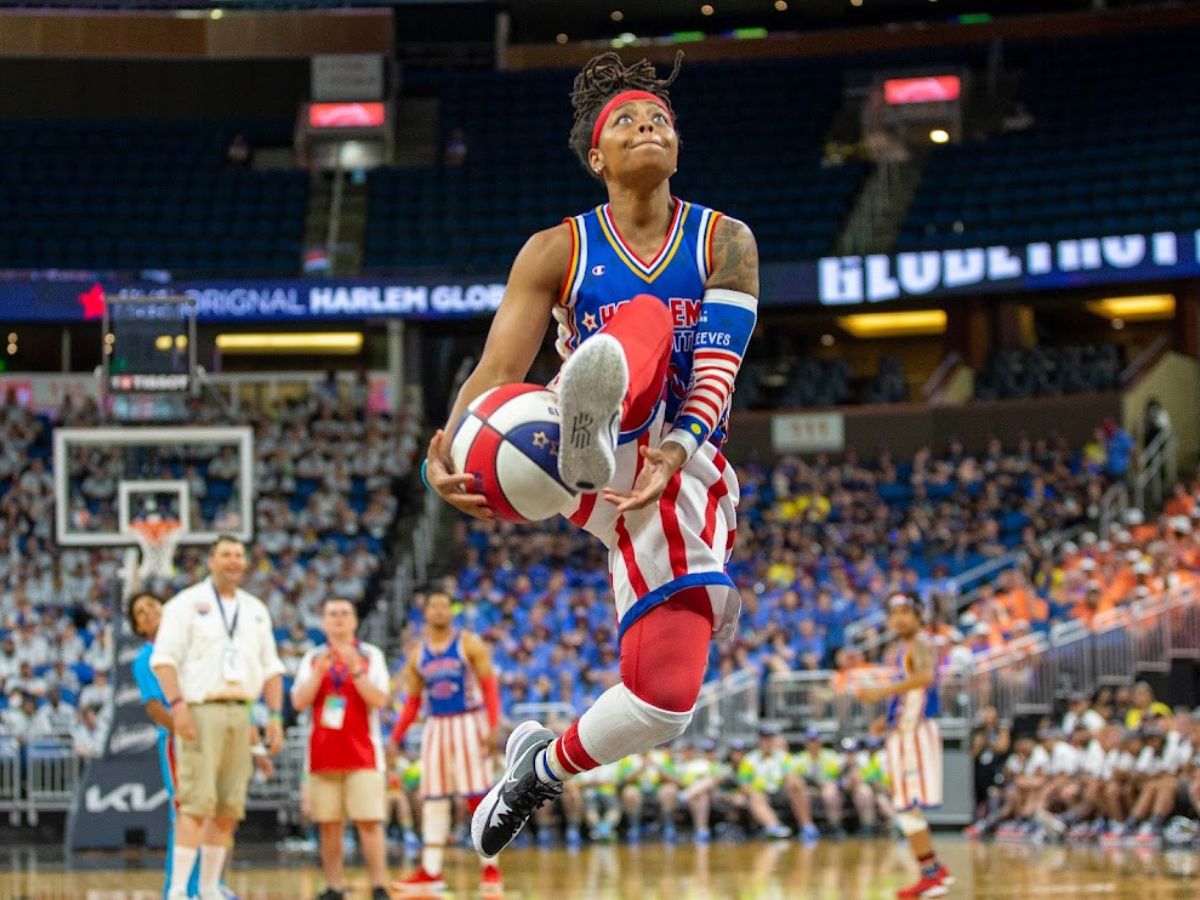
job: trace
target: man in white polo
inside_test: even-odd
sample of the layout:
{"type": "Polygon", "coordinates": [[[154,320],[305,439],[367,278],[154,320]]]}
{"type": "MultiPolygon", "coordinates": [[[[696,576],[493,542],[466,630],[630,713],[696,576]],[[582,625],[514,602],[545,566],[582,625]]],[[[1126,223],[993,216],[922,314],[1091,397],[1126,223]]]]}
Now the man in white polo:
{"type": "Polygon", "coordinates": [[[250,704],[263,695],[272,716],[264,737],[272,755],[282,749],[282,666],[277,651],[268,609],[259,599],[239,588],[247,567],[244,544],[236,538],[221,536],[211,547],[207,561],[210,577],[180,592],[165,606],[150,663],[172,711],[177,765],[177,797],[179,808],[169,899],[187,898],[187,877],[200,853],[200,900],[220,898],[218,883],[237,823],[244,818],[246,794],[252,771],[250,747],[250,704]]]}
{"type": "Polygon", "coordinates": [[[385,764],[378,711],[389,701],[389,672],[383,653],[374,645],[358,641],[355,634],[358,622],[354,604],[346,598],[328,597],[322,603],[322,626],[328,643],[308,651],[301,662],[291,692],[293,705],[300,711],[311,709],[308,761],[309,806],[312,820],[319,825],[321,859],[328,887],[317,900],[344,900],[346,889],[344,870],[344,821],[349,818],[355,824],[372,883],[372,900],[388,900],[386,851],[383,827],[386,809],[385,764]]]}

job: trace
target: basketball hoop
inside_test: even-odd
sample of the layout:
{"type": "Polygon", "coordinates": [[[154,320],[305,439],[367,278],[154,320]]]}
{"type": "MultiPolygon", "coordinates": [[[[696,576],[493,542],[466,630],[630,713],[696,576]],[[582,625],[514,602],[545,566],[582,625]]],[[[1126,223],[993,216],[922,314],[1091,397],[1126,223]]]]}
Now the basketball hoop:
{"type": "Polygon", "coordinates": [[[144,519],[130,522],[129,526],[141,551],[141,561],[137,571],[141,579],[157,577],[168,578],[174,574],[173,560],[176,548],[182,535],[182,525],[177,519],[144,519]]]}

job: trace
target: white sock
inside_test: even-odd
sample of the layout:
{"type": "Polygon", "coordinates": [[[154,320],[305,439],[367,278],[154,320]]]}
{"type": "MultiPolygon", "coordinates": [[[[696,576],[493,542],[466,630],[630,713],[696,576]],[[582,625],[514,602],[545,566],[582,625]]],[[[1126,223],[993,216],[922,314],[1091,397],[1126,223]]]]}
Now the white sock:
{"type": "Polygon", "coordinates": [[[540,781],[545,784],[558,784],[574,776],[564,770],[555,751],[557,739],[536,754],[534,764],[534,770],[540,781]]]}
{"type": "Polygon", "coordinates": [[[204,845],[201,849],[201,857],[199,889],[202,896],[206,896],[216,891],[223,870],[227,848],[223,846],[204,845]]]}
{"type": "Polygon", "coordinates": [[[485,868],[496,864],[497,857],[494,856],[490,857],[483,856],[479,856],[481,868],[485,868]]]}
{"type": "Polygon", "coordinates": [[[168,889],[169,893],[187,894],[188,883],[200,848],[175,845],[172,856],[172,872],[170,884],[168,889]]]}
{"type": "Polygon", "coordinates": [[[424,801],[422,820],[422,867],[428,875],[439,876],[442,870],[445,845],[450,831],[451,801],[447,798],[424,801]]]}

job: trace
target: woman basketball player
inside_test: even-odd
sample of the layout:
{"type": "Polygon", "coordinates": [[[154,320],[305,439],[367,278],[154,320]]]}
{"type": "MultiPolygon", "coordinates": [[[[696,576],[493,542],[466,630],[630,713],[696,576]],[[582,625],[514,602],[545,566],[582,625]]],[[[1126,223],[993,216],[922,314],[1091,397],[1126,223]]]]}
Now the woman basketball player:
{"type": "MultiPolygon", "coordinates": [[[[737,480],[721,453],[733,384],[756,322],[758,283],[757,244],[746,224],[672,196],[668,181],[677,169],[679,141],[667,92],[679,70],[662,80],[647,60],[626,67],[615,53],[606,53],[589,61],[576,78],[571,98],[576,117],[569,142],[590,175],[604,182],[609,202],[532,236],[518,254],[479,363],[458,394],[446,429],[452,429],[470,403],[492,387],[524,381],[552,316],[558,324],[558,349],[565,362],[551,386],[559,395],[562,429],[558,465],[564,483],[582,492],[570,520],[605,542],[618,613],[622,682],[610,689],[558,739],[536,721],[520,724],[507,743],[505,773],[474,814],[471,831],[477,851],[492,857],[514,838],[539,804],[560,794],[564,779],[677,738],[691,719],[713,634],[732,634],[741,603],[725,568],[736,526],[737,480]]],[[[448,503],[474,516],[491,517],[483,496],[471,493],[472,475],[454,473],[445,431],[431,440],[426,466],[429,483],[448,503]]]]}

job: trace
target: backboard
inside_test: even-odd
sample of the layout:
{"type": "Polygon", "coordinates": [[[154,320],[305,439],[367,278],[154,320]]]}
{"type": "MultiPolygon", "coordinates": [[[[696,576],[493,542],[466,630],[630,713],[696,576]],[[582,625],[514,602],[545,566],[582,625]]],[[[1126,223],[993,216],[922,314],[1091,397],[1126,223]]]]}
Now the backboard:
{"type": "Polygon", "coordinates": [[[115,546],[136,544],[130,523],[149,517],[177,519],[182,523],[181,544],[210,544],[219,534],[230,534],[249,541],[253,530],[254,473],[253,432],[251,427],[220,427],[57,428],[53,436],[53,469],[56,497],[56,538],[60,546],[115,546]]]}

